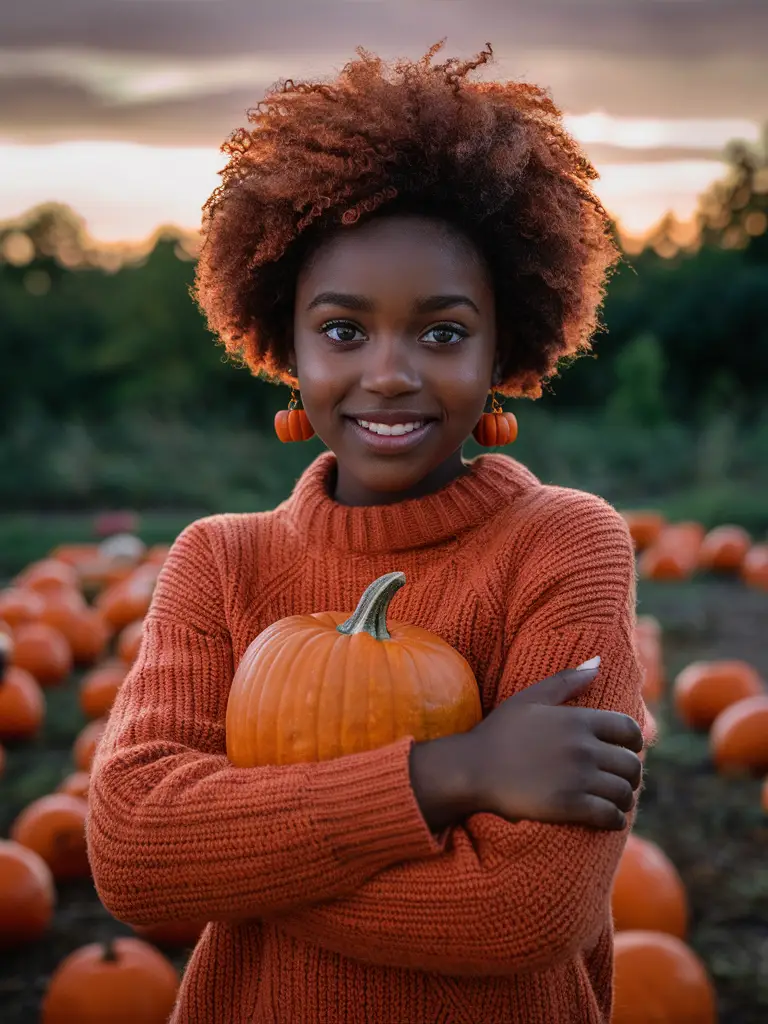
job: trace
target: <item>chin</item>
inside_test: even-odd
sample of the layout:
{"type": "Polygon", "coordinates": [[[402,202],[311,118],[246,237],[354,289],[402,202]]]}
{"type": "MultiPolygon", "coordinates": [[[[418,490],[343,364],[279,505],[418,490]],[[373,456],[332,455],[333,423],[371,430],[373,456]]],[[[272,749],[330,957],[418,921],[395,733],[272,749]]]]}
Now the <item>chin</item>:
{"type": "Polygon", "coordinates": [[[348,464],[349,469],[360,485],[373,492],[389,494],[410,490],[415,487],[431,473],[435,467],[430,463],[426,464],[421,460],[410,459],[403,457],[373,458],[365,459],[365,462],[357,461],[354,465],[348,464]]]}

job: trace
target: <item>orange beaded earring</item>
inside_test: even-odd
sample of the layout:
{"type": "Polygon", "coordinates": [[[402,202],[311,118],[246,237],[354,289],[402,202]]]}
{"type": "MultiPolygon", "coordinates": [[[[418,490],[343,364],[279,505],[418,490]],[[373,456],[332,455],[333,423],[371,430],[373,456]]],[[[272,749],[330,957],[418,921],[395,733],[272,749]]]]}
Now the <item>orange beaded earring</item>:
{"type": "Polygon", "coordinates": [[[275,416],[274,425],[276,433],[280,441],[285,443],[289,442],[309,440],[315,433],[304,408],[299,408],[299,394],[294,387],[291,387],[291,394],[288,409],[278,411],[275,416]]]}
{"type": "Polygon", "coordinates": [[[510,412],[503,412],[502,407],[495,396],[493,389],[491,388],[485,410],[473,431],[473,436],[478,443],[485,447],[494,447],[509,444],[516,440],[518,432],[517,420],[514,414],[510,412]]]}

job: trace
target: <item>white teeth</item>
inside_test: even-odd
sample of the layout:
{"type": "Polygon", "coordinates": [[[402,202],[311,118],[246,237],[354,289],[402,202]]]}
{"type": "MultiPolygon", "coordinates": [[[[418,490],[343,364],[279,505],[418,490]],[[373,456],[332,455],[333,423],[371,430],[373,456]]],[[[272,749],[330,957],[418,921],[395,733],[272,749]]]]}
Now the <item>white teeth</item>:
{"type": "Polygon", "coordinates": [[[422,421],[391,425],[377,423],[361,420],[356,420],[358,424],[374,433],[387,436],[397,436],[409,433],[423,426],[422,421]]]}

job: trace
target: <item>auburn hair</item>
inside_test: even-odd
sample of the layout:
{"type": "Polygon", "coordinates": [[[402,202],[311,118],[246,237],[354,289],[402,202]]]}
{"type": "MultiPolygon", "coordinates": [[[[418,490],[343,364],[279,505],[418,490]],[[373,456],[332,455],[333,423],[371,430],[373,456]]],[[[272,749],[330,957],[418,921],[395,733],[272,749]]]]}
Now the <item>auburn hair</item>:
{"type": "Polygon", "coordinates": [[[211,328],[230,354],[259,375],[296,384],[289,371],[296,279],[305,258],[330,234],[370,217],[405,211],[439,217],[467,235],[481,251],[492,276],[497,306],[497,343],[501,378],[499,392],[536,398],[561,361],[588,351],[596,328],[607,279],[619,256],[609,217],[590,185],[598,174],[564,126],[561,112],[545,89],[521,81],[472,81],[472,73],[493,58],[490,44],[472,60],[434,60],[443,44],[438,42],[420,60],[387,62],[364,50],[331,81],[278,83],[247,116],[250,127],[236,130],[221,149],[229,157],[219,184],[204,206],[202,243],[193,293],[211,328]]]}

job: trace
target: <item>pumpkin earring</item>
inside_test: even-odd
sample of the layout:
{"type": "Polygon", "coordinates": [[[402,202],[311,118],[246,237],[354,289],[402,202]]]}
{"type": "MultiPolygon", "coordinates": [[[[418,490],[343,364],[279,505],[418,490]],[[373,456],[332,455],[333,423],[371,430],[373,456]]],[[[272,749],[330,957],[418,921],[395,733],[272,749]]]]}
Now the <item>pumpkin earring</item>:
{"type": "Polygon", "coordinates": [[[304,409],[299,407],[300,394],[291,386],[291,394],[288,409],[278,411],[275,416],[274,425],[276,434],[281,442],[305,441],[314,436],[315,432],[304,409]]]}
{"type": "Polygon", "coordinates": [[[503,412],[501,405],[495,396],[494,389],[490,389],[485,409],[473,431],[473,436],[478,443],[485,447],[494,447],[509,444],[516,440],[518,432],[518,424],[515,415],[510,412],[503,412]]]}

